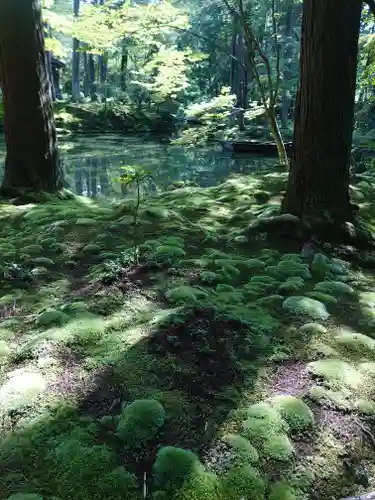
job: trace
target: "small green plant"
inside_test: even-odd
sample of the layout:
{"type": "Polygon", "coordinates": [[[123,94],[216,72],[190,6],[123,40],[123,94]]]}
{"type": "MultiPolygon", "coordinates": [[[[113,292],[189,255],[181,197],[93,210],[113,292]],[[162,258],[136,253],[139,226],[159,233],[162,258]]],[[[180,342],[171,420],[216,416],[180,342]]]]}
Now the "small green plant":
{"type": "Polygon", "coordinates": [[[133,220],[133,232],[134,254],[134,260],[138,265],[139,261],[138,227],[138,221],[139,211],[142,199],[141,196],[141,189],[147,182],[154,180],[153,176],[141,166],[136,165],[134,166],[126,166],[122,167],[123,172],[119,178],[115,179],[126,187],[135,184],[136,186],[136,199],[132,208],[133,220]]]}

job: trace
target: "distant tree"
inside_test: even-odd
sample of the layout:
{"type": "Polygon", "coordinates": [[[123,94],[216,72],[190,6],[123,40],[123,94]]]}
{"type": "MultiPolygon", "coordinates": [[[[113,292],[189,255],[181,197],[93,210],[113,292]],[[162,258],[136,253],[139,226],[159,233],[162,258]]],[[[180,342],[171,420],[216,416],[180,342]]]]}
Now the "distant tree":
{"type": "Polygon", "coordinates": [[[299,90],[297,97],[294,136],[294,149],[290,167],[289,179],[282,207],[284,212],[293,214],[300,217],[304,225],[313,226],[330,223],[337,227],[344,222],[353,220],[353,208],[349,200],[349,172],[354,116],[354,108],[358,43],[362,3],[357,0],[332,0],[328,1],[304,0],[301,41],[300,74],[299,90]]]}
{"type": "Polygon", "coordinates": [[[7,149],[4,178],[2,188],[3,194],[26,190],[37,192],[55,192],[63,188],[63,177],[59,162],[50,81],[48,74],[48,64],[44,44],[43,26],[41,16],[41,8],[38,0],[0,0],[0,77],[3,95],[5,134],[7,149]]]}

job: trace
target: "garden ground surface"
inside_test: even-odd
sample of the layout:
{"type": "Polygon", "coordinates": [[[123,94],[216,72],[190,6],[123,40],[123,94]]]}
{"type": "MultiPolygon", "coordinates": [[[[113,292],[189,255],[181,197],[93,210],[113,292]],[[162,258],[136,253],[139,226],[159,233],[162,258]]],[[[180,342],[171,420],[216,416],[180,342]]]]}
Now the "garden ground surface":
{"type": "MultiPolygon", "coordinates": [[[[0,205],[0,440],[0,498],[97,500],[146,498],[206,500],[280,500],[335,499],[375,488],[375,472],[373,427],[375,411],[375,294],[371,255],[365,255],[366,266],[335,257],[326,248],[305,259],[295,248],[272,248],[260,235],[255,240],[246,232],[250,221],[276,210],[286,177],[281,173],[233,178],[215,188],[178,188],[142,201],[135,242],[131,202],[115,206],[83,198],[27,205],[5,204],[0,205]],[[139,262],[134,257],[137,246],[139,262]]],[[[363,179],[352,191],[368,223],[372,222],[374,192],[370,181],[363,179]]]]}

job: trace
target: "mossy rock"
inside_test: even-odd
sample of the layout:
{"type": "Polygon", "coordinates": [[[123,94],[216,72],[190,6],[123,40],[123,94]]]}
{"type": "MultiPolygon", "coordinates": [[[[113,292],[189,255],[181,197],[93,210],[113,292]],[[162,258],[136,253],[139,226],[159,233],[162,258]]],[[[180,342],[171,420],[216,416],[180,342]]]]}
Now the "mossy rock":
{"type": "Polygon", "coordinates": [[[267,308],[273,310],[280,308],[281,308],[283,300],[284,300],[284,296],[276,294],[271,294],[271,295],[258,299],[257,304],[261,307],[267,308]]]}
{"type": "Polygon", "coordinates": [[[83,301],[76,301],[74,302],[68,303],[61,306],[61,311],[68,314],[72,314],[74,315],[79,314],[83,312],[88,312],[89,308],[88,304],[83,301]]]}
{"type": "Polygon", "coordinates": [[[36,320],[36,324],[43,327],[60,326],[65,324],[69,321],[70,317],[62,311],[51,309],[41,313],[36,320]]]}
{"type": "Polygon", "coordinates": [[[308,297],[298,296],[287,297],[283,303],[283,309],[293,315],[298,316],[308,316],[313,319],[323,321],[328,319],[330,315],[327,310],[325,305],[321,302],[314,299],[308,297]]]}
{"type": "Polygon", "coordinates": [[[246,260],[246,265],[251,271],[258,272],[264,270],[265,266],[264,262],[262,260],[258,259],[248,259],[250,260],[246,260]]]}
{"type": "Polygon", "coordinates": [[[300,431],[304,431],[314,426],[314,416],[311,410],[302,400],[290,395],[282,395],[274,397],[271,401],[271,403],[280,413],[289,426],[290,430],[295,432],[300,431]]]}
{"type": "Polygon", "coordinates": [[[231,469],[223,479],[225,495],[225,500],[237,500],[241,499],[246,500],[265,500],[265,484],[259,471],[250,465],[243,465],[231,469]]]}

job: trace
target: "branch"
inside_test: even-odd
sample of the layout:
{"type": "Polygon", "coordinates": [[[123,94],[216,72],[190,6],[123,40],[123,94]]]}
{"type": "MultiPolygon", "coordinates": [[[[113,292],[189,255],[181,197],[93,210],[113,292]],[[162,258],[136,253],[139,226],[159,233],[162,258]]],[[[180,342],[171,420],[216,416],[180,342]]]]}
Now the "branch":
{"type": "MultiPolygon", "coordinates": [[[[269,60],[263,51],[257,39],[253,33],[246,19],[246,14],[244,9],[243,0],[239,0],[240,21],[244,30],[245,39],[246,39],[249,52],[249,47],[254,47],[256,51],[262,60],[266,68],[269,91],[270,96],[269,101],[271,105],[274,101],[273,90],[272,73],[269,60]]],[[[265,97],[260,81],[259,74],[256,69],[254,74],[258,73],[258,78],[257,82],[260,87],[260,91],[262,96],[263,103],[267,110],[267,100],[265,97]]],[[[254,68],[256,68],[255,65],[254,63],[254,68]]]]}
{"type": "Polygon", "coordinates": [[[202,40],[206,42],[211,45],[211,47],[218,50],[222,53],[228,56],[242,66],[246,68],[247,68],[247,65],[245,64],[233,55],[229,53],[227,49],[218,45],[210,39],[198,34],[186,29],[170,25],[160,25],[158,26],[165,27],[169,27],[177,31],[188,34],[194,37],[202,40]]]}

